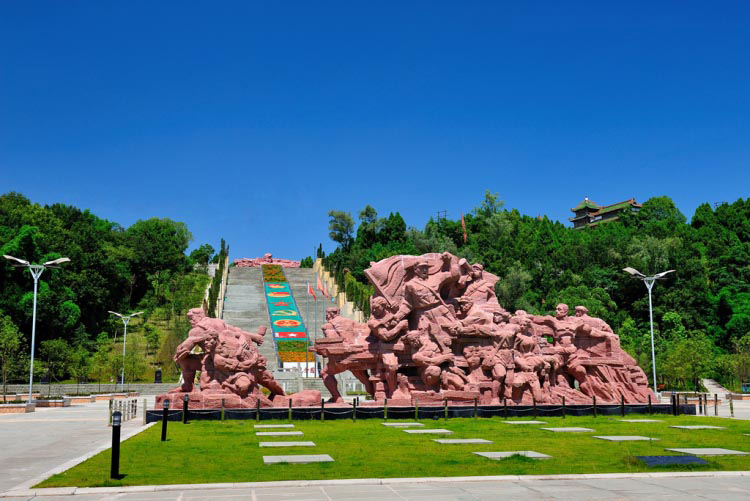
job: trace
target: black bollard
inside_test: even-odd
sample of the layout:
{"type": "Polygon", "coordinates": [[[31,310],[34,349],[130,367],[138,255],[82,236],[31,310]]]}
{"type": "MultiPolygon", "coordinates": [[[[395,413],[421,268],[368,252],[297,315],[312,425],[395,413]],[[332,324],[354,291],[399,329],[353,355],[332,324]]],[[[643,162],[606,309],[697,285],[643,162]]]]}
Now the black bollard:
{"type": "Polygon", "coordinates": [[[477,418],[478,414],[478,400],[476,397],[474,400],[474,418],[477,418]]]}
{"type": "Polygon", "coordinates": [[[625,402],[624,395],[621,395],[621,416],[624,417],[625,415],[625,402]]]}
{"type": "Polygon", "coordinates": [[[189,397],[188,395],[184,395],[183,400],[183,414],[182,419],[183,417],[183,424],[188,424],[189,421],[188,416],[189,401],[189,397]]]}
{"type": "Polygon", "coordinates": [[[163,402],[162,426],[161,437],[161,442],[166,441],[167,433],[168,412],[169,408],[169,400],[165,399],[163,402]]]}
{"type": "Polygon", "coordinates": [[[534,396],[532,396],[533,412],[533,416],[535,420],[537,417],[537,407],[536,400],[534,396]]]}
{"type": "Polygon", "coordinates": [[[447,419],[448,417],[448,399],[446,398],[444,398],[444,418],[447,419]]]}
{"type": "Polygon", "coordinates": [[[321,402],[320,419],[321,421],[325,420],[324,413],[324,400],[325,399],[321,398],[321,402]]]}
{"type": "Polygon", "coordinates": [[[112,418],[112,437],[111,460],[110,478],[115,479],[120,479],[119,470],[120,448],[120,437],[122,418],[122,413],[118,411],[114,411],[112,418]]]}
{"type": "Polygon", "coordinates": [[[562,417],[564,420],[566,411],[565,406],[565,397],[563,394],[562,399],[562,417]]]}
{"type": "Polygon", "coordinates": [[[419,410],[418,399],[415,399],[414,420],[418,420],[419,410]]]}
{"type": "Polygon", "coordinates": [[[256,417],[255,415],[256,422],[259,422],[260,418],[260,406],[261,404],[260,399],[257,399],[256,402],[256,417]]]}
{"type": "Polygon", "coordinates": [[[651,396],[649,393],[648,398],[648,414],[651,415],[652,413],[652,403],[651,396]]]}
{"type": "Polygon", "coordinates": [[[384,420],[388,421],[388,400],[386,397],[384,400],[384,420]]]}
{"type": "Polygon", "coordinates": [[[503,400],[504,412],[504,418],[507,419],[508,417],[508,413],[507,400],[504,396],[503,400]]]}
{"type": "Polygon", "coordinates": [[[356,421],[357,408],[358,404],[358,400],[356,397],[353,403],[352,421],[356,421]]]}
{"type": "Polygon", "coordinates": [[[288,403],[288,420],[291,421],[292,421],[292,400],[293,399],[289,398],[288,403]]]}

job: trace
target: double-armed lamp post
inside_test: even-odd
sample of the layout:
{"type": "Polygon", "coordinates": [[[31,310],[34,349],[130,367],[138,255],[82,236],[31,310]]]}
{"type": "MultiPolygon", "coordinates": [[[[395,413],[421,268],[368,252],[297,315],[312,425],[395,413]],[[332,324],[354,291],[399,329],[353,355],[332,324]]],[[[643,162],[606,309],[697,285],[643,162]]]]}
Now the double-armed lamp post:
{"type": "Polygon", "coordinates": [[[654,393],[658,396],[656,376],[655,351],[654,346],[654,329],[653,318],[652,295],[652,289],[656,280],[661,280],[665,278],[667,274],[674,272],[676,270],[670,270],[659,273],[652,276],[647,276],[635,269],[630,267],[627,267],[622,270],[643,281],[648,289],[650,322],[652,360],[654,393]]]}
{"type": "Polygon", "coordinates": [[[124,377],[125,363],[126,348],[127,334],[127,326],[130,320],[134,317],[142,314],[144,311],[128,314],[130,315],[124,315],[120,313],[112,311],[108,311],[109,313],[114,315],[122,319],[124,326],[123,353],[123,363],[121,375],[122,387],[123,392],[125,389],[125,381],[124,377]]]}
{"type": "Polygon", "coordinates": [[[4,255],[3,257],[13,262],[11,266],[18,267],[24,267],[28,268],[34,280],[33,312],[32,323],[31,356],[30,354],[30,368],[29,391],[28,402],[31,403],[32,399],[34,355],[35,341],[36,314],[38,283],[39,278],[45,268],[59,268],[61,264],[70,261],[68,257],[63,257],[40,264],[32,264],[25,260],[8,255],[4,255]]]}

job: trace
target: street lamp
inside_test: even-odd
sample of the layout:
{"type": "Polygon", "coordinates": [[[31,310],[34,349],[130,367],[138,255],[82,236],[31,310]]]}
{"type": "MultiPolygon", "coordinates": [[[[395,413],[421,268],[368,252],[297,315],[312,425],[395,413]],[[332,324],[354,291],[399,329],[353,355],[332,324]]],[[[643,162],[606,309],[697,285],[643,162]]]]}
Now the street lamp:
{"type": "Polygon", "coordinates": [[[650,322],[652,359],[653,377],[654,393],[658,396],[656,377],[655,350],[654,349],[654,329],[653,318],[652,295],[652,288],[656,280],[662,280],[668,274],[676,270],[670,270],[659,273],[652,276],[647,276],[635,269],[630,267],[627,267],[622,270],[643,281],[648,289],[650,322]]]}
{"type": "Polygon", "coordinates": [[[32,331],[30,365],[30,370],[29,391],[28,402],[32,403],[33,372],[35,339],[36,313],[38,284],[38,280],[45,268],[50,268],[52,269],[59,268],[62,263],[69,262],[70,258],[64,257],[60,258],[40,264],[32,264],[25,260],[8,255],[2,257],[14,262],[11,266],[18,267],[27,267],[29,270],[34,280],[34,291],[33,308],[32,331]]]}
{"type": "Polygon", "coordinates": [[[144,312],[143,311],[130,314],[131,315],[124,315],[117,312],[112,311],[108,311],[109,313],[121,318],[124,324],[124,331],[123,354],[123,363],[121,377],[122,382],[122,386],[123,392],[125,389],[124,371],[125,365],[126,342],[127,340],[127,326],[132,317],[140,315],[144,312]]]}

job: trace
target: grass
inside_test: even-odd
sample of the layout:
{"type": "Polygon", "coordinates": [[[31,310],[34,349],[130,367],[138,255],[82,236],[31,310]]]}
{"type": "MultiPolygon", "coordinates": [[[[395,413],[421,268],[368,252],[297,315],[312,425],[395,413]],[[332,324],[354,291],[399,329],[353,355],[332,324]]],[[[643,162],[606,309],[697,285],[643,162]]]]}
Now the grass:
{"type": "MultiPolygon", "coordinates": [[[[640,455],[669,455],[665,447],[721,447],[750,452],[750,426],[750,422],[718,418],[658,416],[660,423],[627,423],[618,421],[619,417],[597,417],[541,418],[547,425],[508,425],[500,418],[456,418],[448,420],[424,420],[425,428],[447,428],[455,432],[449,436],[414,435],[380,425],[382,420],[294,421],[296,429],[305,432],[303,437],[256,437],[253,421],[194,421],[187,425],[170,421],[167,442],[160,442],[161,425],[156,425],[123,443],[121,449],[120,480],[109,479],[110,451],[105,451],[66,472],[52,476],[35,487],[147,485],[158,484],[237,482],[288,480],[405,477],[442,476],[553,474],[705,470],[750,470],[750,456],[725,456],[705,457],[710,464],[703,466],[675,466],[649,469],[633,457],[640,455]],[[329,454],[336,460],[332,463],[263,465],[262,455],[329,454]],[[533,460],[517,456],[496,462],[471,453],[477,451],[509,451],[532,450],[553,456],[550,460],[533,460]],[[290,448],[259,448],[259,441],[314,440],[316,447],[290,448]],[[612,442],[596,439],[591,435],[639,435],[661,439],[649,442],[612,442]],[[434,442],[433,438],[481,438],[492,440],[493,444],[445,445],[434,442]],[[575,426],[595,429],[594,433],[557,433],[541,430],[542,426],[575,426]],[[678,430],[669,425],[706,424],[727,427],[723,430],[678,430]]],[[[648,417],[629,414],[628,418],[648,417]]]]}

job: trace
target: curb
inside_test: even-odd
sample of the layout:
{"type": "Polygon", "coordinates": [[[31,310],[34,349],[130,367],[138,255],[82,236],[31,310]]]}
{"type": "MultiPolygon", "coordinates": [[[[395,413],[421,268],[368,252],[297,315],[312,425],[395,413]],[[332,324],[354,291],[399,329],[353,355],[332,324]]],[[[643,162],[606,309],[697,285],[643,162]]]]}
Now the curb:
{"type": "Polygon", "coordinates": [[[720,477],[750,477],[750,471],[717,471],[715,472],[669,472],[635,473],[577,474],[547,475],[511,475],[489,476],[437,477],[394,478],[379,479],[375,478],[328,480],[281,481],[234,483],[192,484],[154,485],[113,487],[85,488],[74,487],[33,489],[19,488],[0,493],[0,498],[71,495],[119,494],[192,490],[241,489],[283,487],[333,486],[338,485],[382,485],[412,483],[448,483],[490,481],[521,482],[563,480],[629,479],[647,479],[693,477],[713,478],[720,477]]]}

